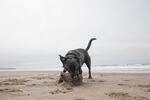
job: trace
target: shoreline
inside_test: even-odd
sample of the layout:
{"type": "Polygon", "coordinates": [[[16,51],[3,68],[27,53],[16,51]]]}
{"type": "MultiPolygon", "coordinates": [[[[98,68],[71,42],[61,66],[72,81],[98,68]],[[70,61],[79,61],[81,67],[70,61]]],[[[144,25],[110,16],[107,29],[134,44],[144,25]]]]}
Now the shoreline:
{"type": "MultiPolygon", "coordinates": [[[[91,71],[95,73],[95,72],[108,73],[150,73],[150,66],[149,64],[145,65],[141,64],[134,64],[132,65],[105,65],[93,66],[91,67],[91,71]]],[[[49,66],[50,67],[46,66],[48,67],[42,66],[34,67],[30,66],[32,67],[27,66],[21,67],[23,66],[20,66],[16,67],[12,67],[0,68],[0,72],[7,71],[11,71],[9,72],[14,71],[62,71],[63,69],[62,67],[54,66],[56,67],[52,66],[51,67],[49,66]]],[[[88,72],[88,68],[85,66],[82,67],[83,72],[88,72]]]]}
{"type": "MultiPolygon", "coordinates": [[[[148,71],[101,71],[97,70],[99,71],[92,71],[90,72],[97,74],[95,73],[109,74],[150,74],[150,73],[149,69],[148,71]]],[[[59,73],[63,70],[41,70],[43,71],[35,70],[14,70],[16,71],[12,70],[14,71],[11,70],[7,71],[9,70],[5,71],[0,71],[0,73],[8,73],[19,72],[17,73],[22,72],[36,72],[34,73],[41,72],[53,72],[51,73],[55,72],[59,72],[59,73]]],[[[89,73],[87,71],[83,71],[83,73],[89,73]]]]}
{"type": "MultiPolygon", "coordinates": [[[[11,72],[9,73],[14,72],[19,72],[17,73],[22,72],[36,72],[34,73],[41,72],[50,72],[55,73],[56,72],[60,72],[63,70],[57,71],[59,70],[46,70],[48,71],[42,70],[43,71],[35,70],[28,70],[22,71],[24,70],[20,70],[16,71],[0,71],[0,73],[4,73],[9,72],[7,73],[11,72]]],[[[119,72],[115,71],[117,72],[112,72],[98,71],[91,71],[91,73],[98,74],[96,73],[110,74],[150,74],[150,73],[146,73],[142,72],[144,73],[132,72],[134,73],[128,72],[130,73],[126,72],[125,73],[120,71],[121,72],[117,71],[119,72]]],[[[82,72],[87,74],[89,72],[86,71],[84,71],[82,72]]]]}

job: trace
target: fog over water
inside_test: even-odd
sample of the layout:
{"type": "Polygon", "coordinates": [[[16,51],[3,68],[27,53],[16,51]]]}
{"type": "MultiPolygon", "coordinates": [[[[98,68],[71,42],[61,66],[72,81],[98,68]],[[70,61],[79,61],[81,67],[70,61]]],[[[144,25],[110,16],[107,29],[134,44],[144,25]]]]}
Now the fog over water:
{"type": "Polygon", "coordinates": [[[150,5],[150,0],[22,0],[0,0],[0,67],[25,66],[61,66],[58,55],[60,54],[64,55],[69,50],[79,48],[86,48],[88,42],[91,37],[95,37],[98,39],[93,42],[89,52],[91,56],[92,60],[92,65],[99,65],[122,64],[150,64],[150,5]]]}

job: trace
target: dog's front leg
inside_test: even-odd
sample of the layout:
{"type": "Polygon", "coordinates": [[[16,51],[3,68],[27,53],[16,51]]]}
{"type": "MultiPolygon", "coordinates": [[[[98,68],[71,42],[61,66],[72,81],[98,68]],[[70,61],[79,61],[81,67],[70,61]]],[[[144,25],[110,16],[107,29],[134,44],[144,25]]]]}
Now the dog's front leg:
{"type": "Polygon", "coordinates": [[[80,70],[77,70],[75,74],[78,81],[80,79],[80,75],[79,77],[80,73],[80,70]]]}

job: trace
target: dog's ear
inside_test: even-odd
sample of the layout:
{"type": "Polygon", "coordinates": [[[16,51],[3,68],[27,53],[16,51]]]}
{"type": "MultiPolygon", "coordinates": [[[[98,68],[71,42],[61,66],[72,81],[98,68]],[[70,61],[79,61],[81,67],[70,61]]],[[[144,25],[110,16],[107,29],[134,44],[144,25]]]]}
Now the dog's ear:
{"type": "Polygon", "coordinates": [[[66,60],[66,58],[60,55],[59,55],[61,62],[64,64],[66,60]]]}

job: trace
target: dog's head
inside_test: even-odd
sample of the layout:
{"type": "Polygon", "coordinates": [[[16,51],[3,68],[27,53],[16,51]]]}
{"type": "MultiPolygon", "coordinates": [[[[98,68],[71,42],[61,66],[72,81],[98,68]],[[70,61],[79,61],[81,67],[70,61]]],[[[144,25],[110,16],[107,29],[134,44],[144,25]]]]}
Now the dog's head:
{"type": "Polygon", "coordinates": [[[75,75],[79,74],[80,63],[79,59],[80,60],[78,57],[74,56],[70,56],[64,57],[60,55],[59,54],[60,58],[60,59],[63,65],[64,70],[68,71],[73,79],[75,75]]]}

